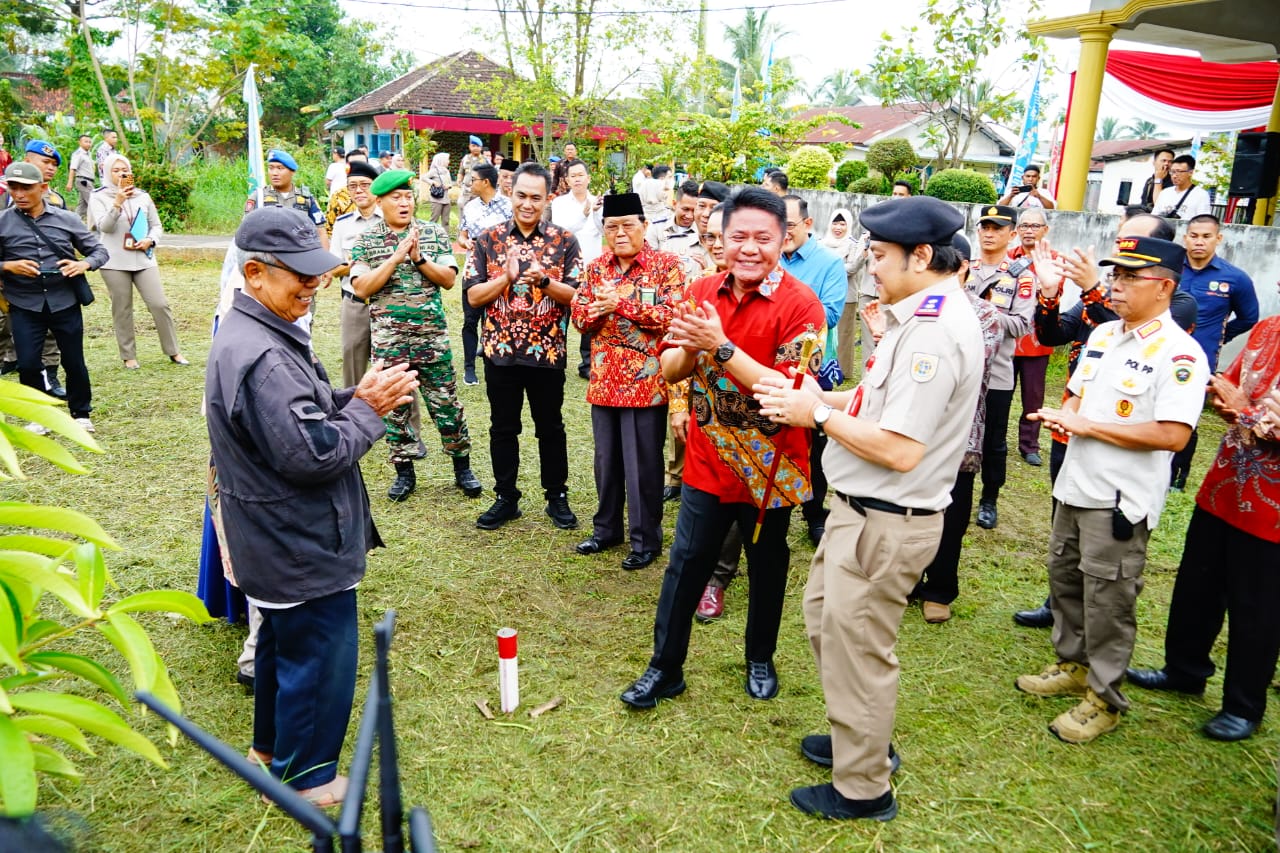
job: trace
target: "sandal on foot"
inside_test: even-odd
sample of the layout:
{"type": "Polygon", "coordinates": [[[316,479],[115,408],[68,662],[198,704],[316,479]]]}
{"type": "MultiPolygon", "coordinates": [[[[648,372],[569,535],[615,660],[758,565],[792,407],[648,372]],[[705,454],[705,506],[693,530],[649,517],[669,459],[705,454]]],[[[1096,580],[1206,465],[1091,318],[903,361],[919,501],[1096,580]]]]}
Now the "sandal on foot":
{"type": "Polygon", "coordinates": [[[179,354],[168,357],[173,364],[187,366],[191,363],[189,361],[179,354]]]}
{"type": "Polygon", "coordinates": [[[140,363],[135,359],[126,359],[123,363],[125,369],[131,370],[135,370],[140,369],[140,363]]]}
{"type": "Polygon", "coordinates": [[[248,751],[246,758],[253,764],[269,767],[273,759],[272,754],[259,751],[251,747],[248,751]]]}

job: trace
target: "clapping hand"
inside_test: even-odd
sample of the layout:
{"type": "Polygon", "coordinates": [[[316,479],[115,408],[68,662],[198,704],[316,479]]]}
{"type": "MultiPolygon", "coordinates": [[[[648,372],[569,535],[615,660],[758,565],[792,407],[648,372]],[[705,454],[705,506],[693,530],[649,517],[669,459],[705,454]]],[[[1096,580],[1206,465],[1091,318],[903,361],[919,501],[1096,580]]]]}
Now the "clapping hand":
{"type": "Polygon", "coordinates": [[[1067,277],[1076,283],[1083,291],[1087,291],[1098,285],[1099,281],[1095,251],[1094,245],[1084,249],[1075,249],[1070,253],[1062,256],[1061,261],[1067,277]]]}
{"type": "Polygon", "coordinates": [[[672,319],[669,328],[673,342],[690,352],[711,351],[728,340],[715,307],[710,301],[704,301],[701,306],[694,308],[686,304],[679,307],[677,315],[672,319]]]}
{"type": "Polygon", "coordinates": [[[887,326],[887,320],[880,308],[879,300],[874,300],[862,308],[859,313],[871,332],[873,338],[877,343],[885,333],[887,326]]]}
{"type": "Polygon", "coordinates": [[[595,289],[594,294],[595,298],[589,308],[590,315],[593,319],[605,316],[612,313],[617,309],[620,299],[619,293],[613,284],[605,283],[595,289]]]}
{"type": "Polygon", "coordinates": [[[1048,300],[1059,296],[1063,273],[1062,269],[1052,252],[1048,240],[1044,238],[1030,252],[1033,262],[1033,269],[1038,282],[1041,294],[1048,300]]]}
{"type": "Polygon", "coordinates": [[[379,417],[383,417],[398,407],[412,402],[412,394],[418,387],[417,372],[409,370],[408,363],[400,363],[384,368],[384,362],[380,360],[373,364],[356,387],[354,396],[363,400],[372,408],[379,417]]]}
{"type": "Polygon", "coordinates": [[[1249,403],[1247,396],[1238,386],[1228,380],[1222,374],[1216,374],[1210,377],[1209,385],[1213,395],[1211,401],[1215,409],[1227,420],[1234,421],[1239,414],[1249,403]]]}

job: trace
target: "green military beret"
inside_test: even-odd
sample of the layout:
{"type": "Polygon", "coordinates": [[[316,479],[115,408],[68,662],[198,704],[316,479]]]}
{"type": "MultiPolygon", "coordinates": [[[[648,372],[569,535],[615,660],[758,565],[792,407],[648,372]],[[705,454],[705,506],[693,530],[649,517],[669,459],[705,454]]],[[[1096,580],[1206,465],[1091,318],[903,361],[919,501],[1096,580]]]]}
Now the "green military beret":
{"type": "Polygon", "coordinates": [[[379,175],[372,185],[370,190],[373,195],[380,197],[402,187],[409,187],[415,176],[414,171],[403,170],[388,170],[379,175]]]}

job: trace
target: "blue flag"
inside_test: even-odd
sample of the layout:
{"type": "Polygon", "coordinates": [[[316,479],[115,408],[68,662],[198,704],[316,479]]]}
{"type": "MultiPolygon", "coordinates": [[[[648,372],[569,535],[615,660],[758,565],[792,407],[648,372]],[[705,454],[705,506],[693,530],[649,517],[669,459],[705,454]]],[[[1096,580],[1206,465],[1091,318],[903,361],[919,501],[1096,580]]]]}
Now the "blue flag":
{"type": "Polygon", "coordinates": [[[1038,64],[1034,84],[1027,105],[1027,109],[1019,144],[1016,151],[1007,186],[1016,187],[1021,185],[1023,173],[1032,160],[1038,147],[1039,116],[1041,111],[1040,84],[1042,64],[1038,64]]]}
{"type": "Polygon", "coordinates": [[[740,66],[735,72],[733,87],[730,121],[735,123],[739,117],[739,112],[742,100],[740,75],[741,77],[740,66]]]}

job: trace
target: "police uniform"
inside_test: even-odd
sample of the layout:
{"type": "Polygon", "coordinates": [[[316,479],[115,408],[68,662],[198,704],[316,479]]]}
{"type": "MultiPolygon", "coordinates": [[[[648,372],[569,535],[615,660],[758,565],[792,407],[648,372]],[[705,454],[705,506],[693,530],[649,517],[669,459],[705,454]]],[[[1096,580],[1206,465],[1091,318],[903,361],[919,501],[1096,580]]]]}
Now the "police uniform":
{"type": "MultiPolygon", "coordinates": [[[[834,789],[846,799],[893,801],[889,794],[890,752],[898,683],[898,664],[894,652],[898,627],[910,593],[937,550],[944,517],[974,417],[985,357],[979,323],[956,278],[950,277],[883,308],[887,329],[844,413],[921,443],[926,451],[913,470],[901,474],[859,457],[836,440],[829,441],[821,462],[834,495],[824,537],[814,556],[804,598],[806,626],[821,677],[831,731],[834,789]]],[[[859,219],[875,240],[906,244],[947,243],[963,224],[963,216],[946,204],[927,197],[913,197],[870,208],[859,219]]],[[[814,787],[793,791],[792,802],[805,811],[826,813],[812,807],[814,787]]],[[[826,816],[891,818],[891,812],[877,814],[830,814],[826,816]]]]}
{"type": "MultiPolygon", "coordinates": [[[[461,158],[458,175],[458,184],[461,189],[458,201],[460,213],[474,196],[470,189],[470,184],[466,178],[471,169],[477,165],[488,162],[484,159],[483,154],[473,155],[469,152],[461,158]]],[[[483,144],[479,138],[473,135],[469,139],[469,144],[473,144],[483,148],[483,144]]]]}
{"type": "MultiPolygon", "coordinates": [[[[456,459],[468,459],[472,448],[463,408],[459,401],[440,286],[428,279],[408,258],[397,266],[384,287],[368,298],[373,357],[389,364],[407,363],[418,372],[421,393],[440,435],[445,454],[456,459]]],[[[381,218],[368,226],[351,249],[351,277],[361,277],[390,258],[413,225],[418,227],[420,252],[425,261],[457,268],[447,232],[437,224],[416,219],[402,231],[395,232],[381,218]]],[[[410,406],[405,404],[385,417],[392,463],[409,464],[417,455],[418,436],[410,424],[410,406]]],[[[371,191],[378,197],[410,184],[414,174],[407,170],[390,170],[379,176],[371,191]]]]}
{"type": "MultiPolygon", "coordinates": [[[[1165,500],[1171,451],[1128,449],[1088,436],[1074,435],[1068,443],[1064,463],[1052,490],[1056,502],[1048,563],[1054,624],[1053,639],[1059,670],[1072,671],[1086,699],[1115,720],[1129,705],[1120,689],[1133,648],[1136,630],[1135,601],[1140,592],[1149,534],[1158,522],[1165,500]]],[[[1106,424],[1184,423],[1194,429],[1202,409],[1209,370],[1203,350],[1166,312],[1126,332],[1124,319],[1100,324],[1090,336],[1066,389],[1079,400],[1078,413],[1089,421],[1106,424]]],[[[1142,267],[1159,266],[1181,270],[1183,249],[1167,241],[1144,237],[1119,239],[1117,254],[1100,264],[1128,266],[1137,258],[1142,267]],[[1148,262],[1157,252],[1166,258],[1158,264],[1148,262]]],[[[1048,696],[1034,681],[1046,678],[1047,671],[1039,676],[1021,676],[1019,689],[1048,696]]],[[[1063,739],[1073,740],[1067,712],[1050,727],[1063,739]]]]}
{"type": "MultiPolygon", "coordinates": [[[[1013,358],[1017,340],[1032,331],[1036,304],[1034,276],[1030,272],[1030,258],[1013,260],[1006,258],[992,268],[973,262],[968,287],[974,294],[991,302],[1000,312],[998,319],[1004,336],[991,368],[989,385],[985,399],[987,422],[983,450],[980,504],[995,505],[1006,478],[1008,449],[1006,440],[1011,403],[1015,384],[1013,358]]],[[[1004,226],[1013,226],[1017,213],[1010,207],[993,205],[982,209],[978,224],[989,222],[1004,226]]]]}

